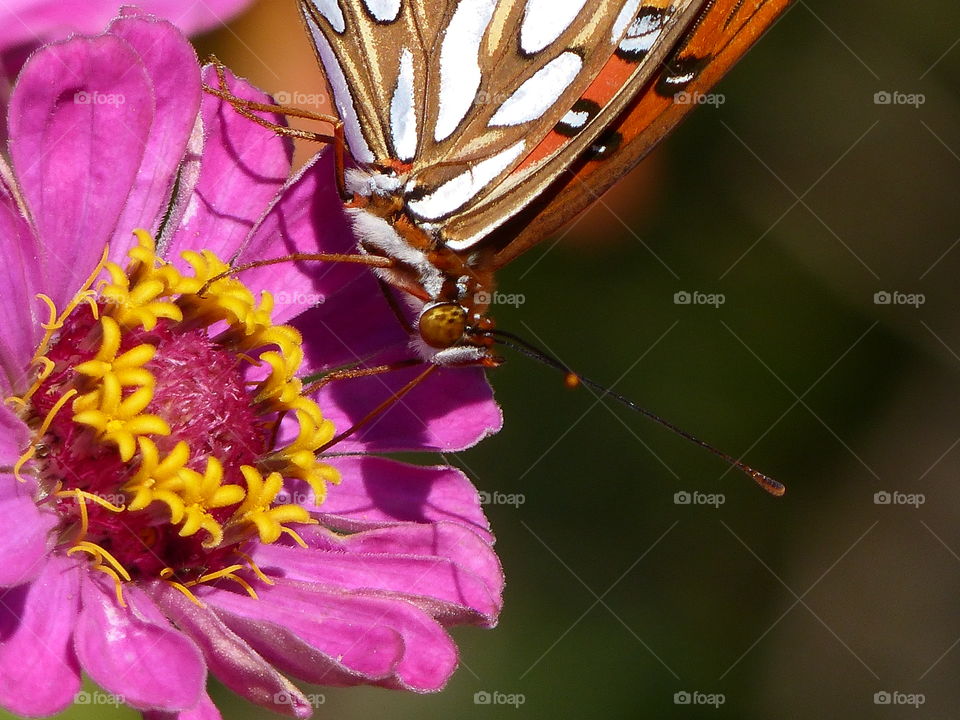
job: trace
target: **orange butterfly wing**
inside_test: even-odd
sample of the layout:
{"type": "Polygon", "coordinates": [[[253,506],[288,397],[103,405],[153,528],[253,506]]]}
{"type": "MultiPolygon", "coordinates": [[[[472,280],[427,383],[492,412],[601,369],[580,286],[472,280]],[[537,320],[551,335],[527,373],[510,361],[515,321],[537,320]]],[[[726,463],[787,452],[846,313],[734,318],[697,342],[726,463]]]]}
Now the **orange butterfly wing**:
{"type": "MultiPolygon", "coordinates": [[[[498,269],[555,231],[587,207],[620,178],[628,172],[697,104],[691,100],[713,87],[788,6],[790,0],[718,0],[707,7],[666,62],[618,119],[608,127],[598,141],[604,148],[580,157],[548,190],[498,230],[490,242],[499,249],[492,259],[492,269],[498,269]]],[[[583,97],[586,102],[597,102],[590,96],[593,91],[602,102],[604,93],[609,91],[609,79],[601,75],[583,97]]],[[[555,130],[543,140],[534,155],[566,140],[555,130]]],[[[616,72],[617,64],[611,63],[611,72],[616,72]]]]}

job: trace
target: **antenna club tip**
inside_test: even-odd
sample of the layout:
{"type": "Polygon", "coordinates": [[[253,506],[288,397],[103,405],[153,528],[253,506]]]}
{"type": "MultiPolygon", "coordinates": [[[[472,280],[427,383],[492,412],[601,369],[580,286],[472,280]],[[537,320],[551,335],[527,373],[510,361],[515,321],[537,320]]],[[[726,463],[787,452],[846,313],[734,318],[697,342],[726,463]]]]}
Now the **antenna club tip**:
{"type": "Polygon", "coordinates": [[[781,483],[766,475],[756,470],[750,469],[748,473],[762,488],[775,497],[780,497],[784,495],[786,491],[785,486],[781,483]]]}
{"type": "Polygon", "coordinates": [[[564,385],[570,389],[574,389],[578,387],[581,383],[580,377],[576,374],[572,372],[567,372],[564,378],[564,385]]]}

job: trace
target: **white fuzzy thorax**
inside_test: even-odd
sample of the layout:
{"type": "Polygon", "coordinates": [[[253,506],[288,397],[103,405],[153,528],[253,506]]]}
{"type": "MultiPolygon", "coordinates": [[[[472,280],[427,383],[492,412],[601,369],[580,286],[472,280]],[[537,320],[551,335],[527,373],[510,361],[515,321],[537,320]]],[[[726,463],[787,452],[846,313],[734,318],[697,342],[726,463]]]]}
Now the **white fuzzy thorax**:
{"type": "Polygon", "coordinates": [[[375,195],[384,196],[395,194],[402,185],[402,181],[396,176],[373,171],[356,168],[350,168],[345,171],[344,177],[346,188],[350,193],[355,193],[364,197],[370,197],[375,195]]]}
{"type": "Polygon", "coordinates": [[[431,263],[423,252],[410,246],[394,229],[386,220],[360,208],[348,208],[347,213],[353,224],[354,231],[360,242],[361,247],[369,252],[387,257],[412,268],[417,273],[420,284],[431,297],[439,297],[443,282],[443,277],[440,271],[431,263]]]}

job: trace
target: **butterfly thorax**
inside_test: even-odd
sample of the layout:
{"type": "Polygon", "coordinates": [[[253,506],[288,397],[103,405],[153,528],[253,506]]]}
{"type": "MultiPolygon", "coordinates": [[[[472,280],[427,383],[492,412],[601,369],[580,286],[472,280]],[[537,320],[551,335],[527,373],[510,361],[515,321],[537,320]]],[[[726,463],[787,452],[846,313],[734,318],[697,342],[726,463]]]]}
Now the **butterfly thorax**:
{"type": "Polygon", "coordinates": [[[390,268],[376,268],[382,280],[424,302],[417,321],[418,336],[414,340],[423,354],[442,364],[497,364],[489,352],[490,344],[482,333],[492,327],[492,321],[485,316],[493,290],[493,275],[482,249],[466,253],[458,252],[447,246],[435,228],[417,221],[412,217],[403,194],[404,180],[392,167],[381,172],[374,170],[353,170],[348,173],[348,186],[354,197],[345,207],[352,218],[361,252],[388,258],[395,264],[390,268]]]}

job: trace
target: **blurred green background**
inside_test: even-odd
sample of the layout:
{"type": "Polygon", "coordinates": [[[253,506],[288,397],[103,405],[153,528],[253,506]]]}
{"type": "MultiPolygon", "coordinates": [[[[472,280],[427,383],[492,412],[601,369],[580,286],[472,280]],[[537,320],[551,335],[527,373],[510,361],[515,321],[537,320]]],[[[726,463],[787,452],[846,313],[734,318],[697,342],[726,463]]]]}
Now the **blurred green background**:
{"type": "MultiPolygon", "coordinates": [[[[601,403],[587,390],[568,391],[554,372],[517,357],[490,375],[507,420],[503,433],[451,458],[489,493],[523,494],[524,504],[488,506],[508,581],[502,622],[494,631],[456,628],[463,664],[444,693],[421,697],[374,689],[316,689],[319,718],[556,717],[870,718],[955,716],[960,703],[960,485],[960,425],[956,403],[960,386],[960,327],[955,279],[960,271],[960,12],[953,1],[856,3],[798,2],[717,89],[724,104],[699,108],[636,173],[571,228],[501,273],[500,290],[525,296],[522,307],[496,307],[498,323],[547,347],[565,362],[785,482],[789,492],[776,500],[712,457],[640,418],[601,403]],[[724,294],[722,306],[675,304],[680,291],[724,294]],[[676,504],[676,492],[723,494],[721,506],[676,504]],[[923,305],[877,304],[875,292],[922,294],[923,305]],[[877,92],[921,94],[923,104],[876,104],[877,92]],[[919,506],[875,503],[875,492],[914,494],[919,506]],[[481,692],[501,694],[523,704],[476,704],[481,692]],[[722,705],[677,704],[679,691],[722,705]],[[890,705],[877,704],[877,692],[899,693],[890,705]]],[[[268,0],[199,45],[269,90],[315,92],[311,54],[286,0],[268,0]]],[[[214,689],[227,718],[274,717],[214,689]]],[[[131,712],[97,706],[70,710],[64,718],[135,717],[131,712]]]]}

